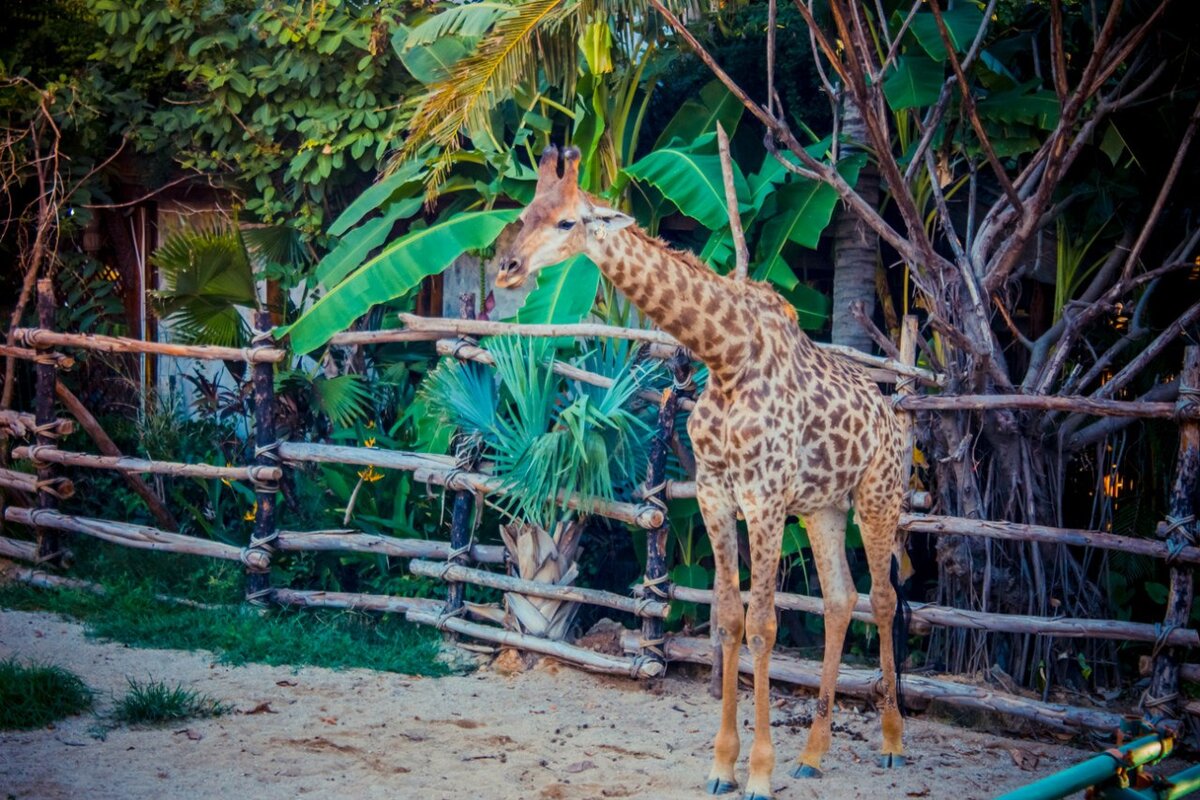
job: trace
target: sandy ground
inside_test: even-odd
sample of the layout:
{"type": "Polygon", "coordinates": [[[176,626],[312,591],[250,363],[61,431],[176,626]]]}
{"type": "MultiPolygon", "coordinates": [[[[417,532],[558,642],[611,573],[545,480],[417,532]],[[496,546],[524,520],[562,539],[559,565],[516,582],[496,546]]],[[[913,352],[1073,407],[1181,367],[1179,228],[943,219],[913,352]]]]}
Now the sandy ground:
{"type": "MultiPolygon", "coordinates": [[[[434,679],[358,670],[221,665],[207,652],[136,649],[86,638],[81,626],[47,613],[0,612],[0,656],[56,663],[79,673],[100,695],[97,712],[64,721],[48,730],[0,734],[0,796],[7,798],[281,798],[310,797],[456,799],[701,798],[719,711],[700,680],[671,677],[652,688],[623,679],[596,677],[549,662],[516,676],[485,668],[468,675],[434,679]],[[236,714],[162,728],[113,728],[102,741],[92,735],[128,678],[178,681],[235,707],[236,714]]],[[[773,717],[778,758],[774,787],[779,800],[806,798],[989,798],[1079,760],[1085,753],[1060,745],[1003,738],[913,717],[906,738],[912,763],[902,770],[885,771],[871,765],[879,738],[877,716],[841,707],[836,715],[834,744],[819,782],[788,779],[786,767],[802,746],[810,700],[781,695],[773,717]]],[[[742,697],[743,757],[738,774],[744,782],[750,703],[742,697]]]]}

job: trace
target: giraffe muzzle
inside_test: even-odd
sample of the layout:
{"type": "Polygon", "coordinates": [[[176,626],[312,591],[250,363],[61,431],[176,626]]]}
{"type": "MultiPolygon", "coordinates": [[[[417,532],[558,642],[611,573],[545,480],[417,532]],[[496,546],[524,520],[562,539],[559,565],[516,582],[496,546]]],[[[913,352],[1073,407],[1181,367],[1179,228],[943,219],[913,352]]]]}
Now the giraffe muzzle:
{"type": "Polygon", "coordinates": [[[524,283],[528,273],[523,260],[511,258],[503,262],[496,279],[496,287],[510,289],[518,288],[524,283]]]}

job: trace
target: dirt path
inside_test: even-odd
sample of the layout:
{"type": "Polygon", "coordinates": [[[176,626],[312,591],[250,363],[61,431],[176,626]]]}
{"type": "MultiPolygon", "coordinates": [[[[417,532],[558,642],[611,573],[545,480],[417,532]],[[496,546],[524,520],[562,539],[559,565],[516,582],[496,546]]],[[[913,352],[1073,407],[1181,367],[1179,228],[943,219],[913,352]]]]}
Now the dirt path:
{"type": "MultiPolygon", "coordinates": [[[[435,800],[601,798],[702,798],[700,786],[708,768],[718,709],[697,680],[669,678],[655,692],[627,680],[596,677],[552,664],[511,678],[486,669],[467,676],[432,679],[356,670],[219,665],[208,652],[138,649],[86,639],[81,626],[49,614],[0,611],[0,656],[57,663],[79,673],[99,694],[101,716],[129,677],[167,679],[207,693],[243,712],[166,728],[110,730],[103,742],[90,735],[98,721],[95,715],[72,718],[49,730],[0,734],[0,796],[19,798],[252,798],[337,797],[435,800]]],[[[776,796],[782,800],[817,798],[987,798],[1081,759],[1081,751],[1038,742],[1024,742],[964,730],[917,718],[910,720],[907,740],[913,763],[903,770],[889,772],[870,766],[878,738],[876,715],[839,710],[825,779],[802,783],[786,777],[786,765],[802,745],[809,700],[788,698],[776,710],[776,796]]],[[[744,722],[744,751],[751,732],[744,722]]],[[[751,707],[743,700],[743,720],[751,707]]]]}

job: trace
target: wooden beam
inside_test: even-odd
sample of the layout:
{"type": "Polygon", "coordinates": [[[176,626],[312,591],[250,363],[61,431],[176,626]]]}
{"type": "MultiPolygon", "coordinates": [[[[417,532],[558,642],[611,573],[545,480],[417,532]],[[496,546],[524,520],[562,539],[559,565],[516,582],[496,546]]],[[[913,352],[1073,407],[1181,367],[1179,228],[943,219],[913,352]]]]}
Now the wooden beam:
{"type": "Polygon", "coordinates": [[[186,345],[93,334],[60,333],[43,328],[15,328],[14,333],[18,341],[32,347],[42,349],[54,346],[77,347],[94,351],[116,353],[141,353],[204,360],[240,361],[250,363],[279,363],[288,357],[287,351],[278,348],[266,347],[232,348],[209,345],[186,345]]]}
{"type": "Polygon", "coordinates": [[[45,461],[65,465],[95,469],[109,469],[121,472],[150,473],[184,477],[192,477],[248,481],[256,474],[262,480],[279,480],[282,476],[282,468],[270,466],[252,466],[248,467],[234,466],[221,467],[207,464],[192,464],[169,461],[148,460],[124,456],[105,456],[60,450],[54,447],[31,447],[24,446],[13,449],[13,458],[45,461]]]}
{"type": "MultiPolygon", "coordinates": [[[[451,548],[448,542],[432,540],[405,539],[350,530],[339,530],[302,532],[280,530],[277,541],[278,549],[290,551],[343,551],[368,553],[400,558],[439,559],[444,560],[448,558],[451,548]]],[[[472,560],[478,563],[504,563],[507,557],[504,546],[473,544],[470,553],[472,560]]]]}

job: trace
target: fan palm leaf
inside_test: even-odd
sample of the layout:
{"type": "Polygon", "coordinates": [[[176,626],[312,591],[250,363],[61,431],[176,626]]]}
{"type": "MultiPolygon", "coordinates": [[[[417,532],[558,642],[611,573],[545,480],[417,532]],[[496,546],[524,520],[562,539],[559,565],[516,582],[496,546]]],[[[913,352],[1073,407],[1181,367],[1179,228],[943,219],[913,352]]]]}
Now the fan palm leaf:
{"type": "Polygon", "coordinates": [[[250,259],[246,246],[237,230],[218,223],[208,227],[183,230],[171,236],[155,251],[152,260],[160,274],[160,288],[151,294],[156,313],[174,328],[175,338],[188,343],[200,343],[227,346],[244,346],[250,333],[239,309],[256,307],[258,302],[250,259]]]}

